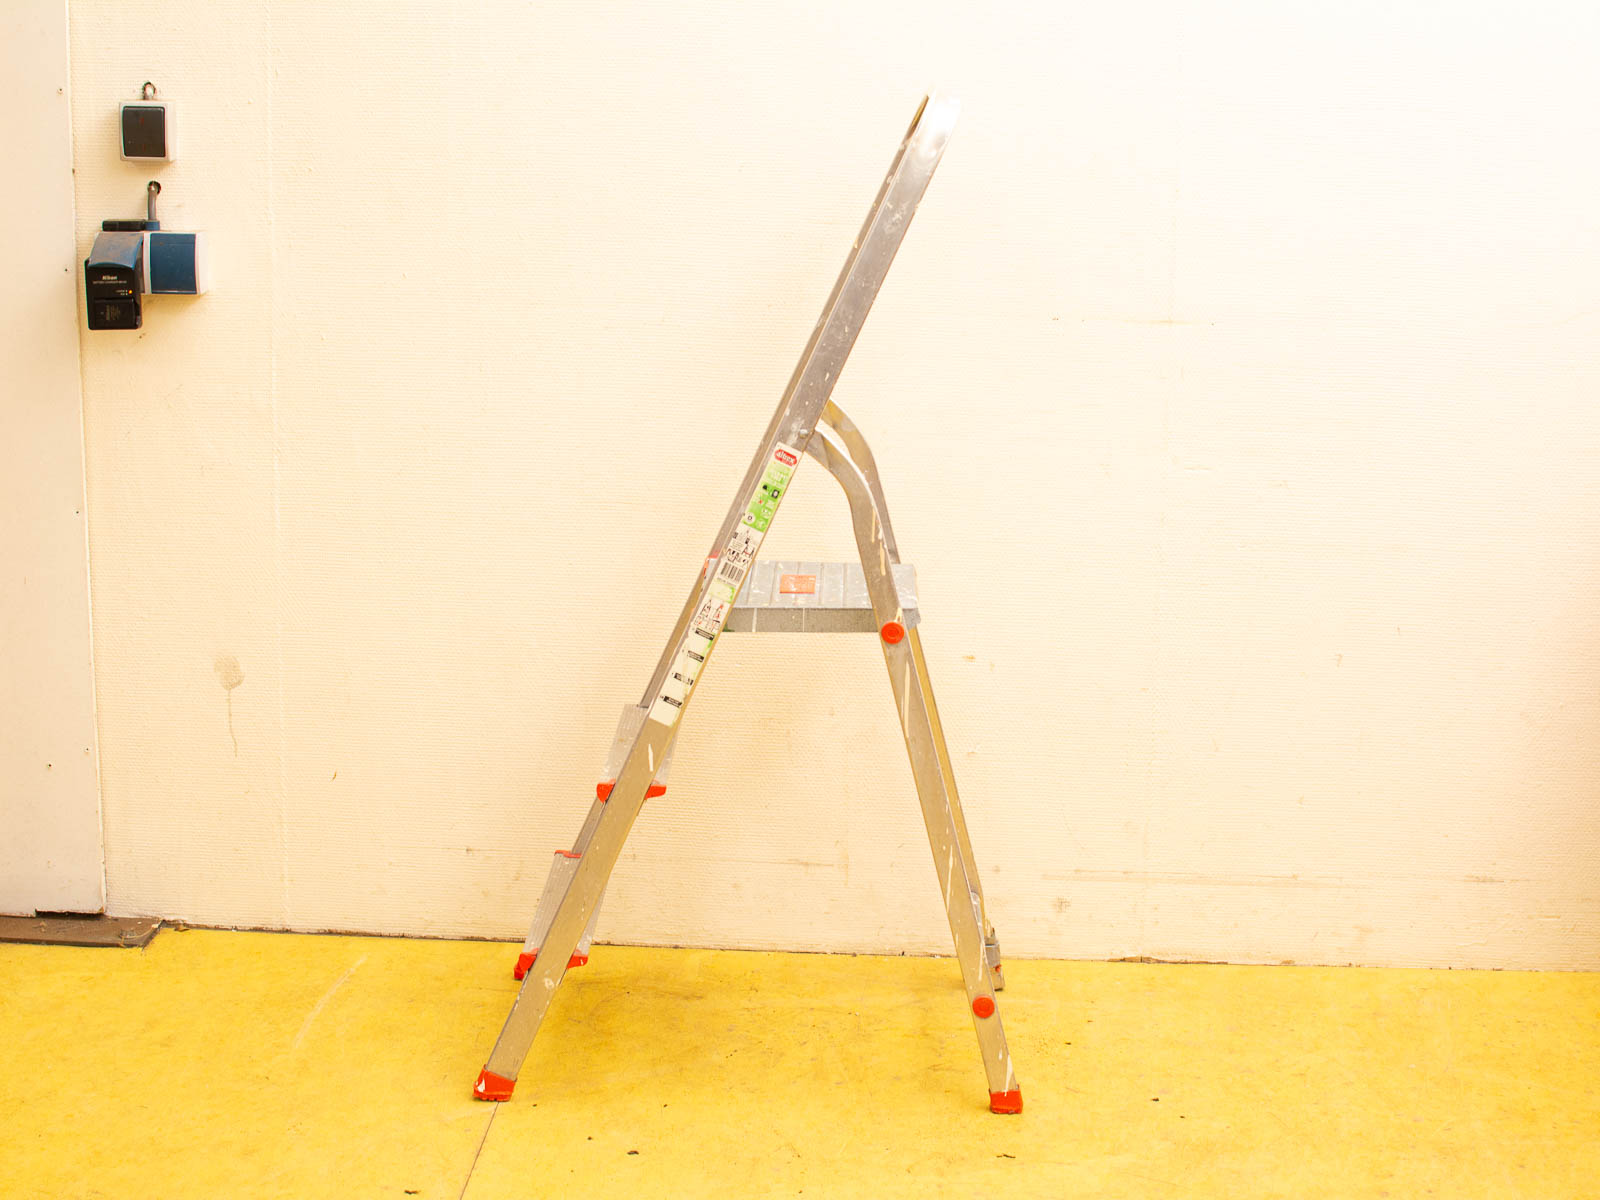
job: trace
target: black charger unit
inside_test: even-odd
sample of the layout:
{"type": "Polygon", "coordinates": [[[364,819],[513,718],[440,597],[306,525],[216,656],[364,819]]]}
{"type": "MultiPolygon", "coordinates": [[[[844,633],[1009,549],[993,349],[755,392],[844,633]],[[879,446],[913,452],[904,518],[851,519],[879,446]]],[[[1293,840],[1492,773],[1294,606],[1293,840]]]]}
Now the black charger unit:
{"type": "Polygon", "coordinates": [[[142,305],[145,277],[145,249],[144,222],[138,222],[139,230],[102,230],[96,237],[89,257],[84,264],[89,330],[135,330],[142,327],[142,305]]]}

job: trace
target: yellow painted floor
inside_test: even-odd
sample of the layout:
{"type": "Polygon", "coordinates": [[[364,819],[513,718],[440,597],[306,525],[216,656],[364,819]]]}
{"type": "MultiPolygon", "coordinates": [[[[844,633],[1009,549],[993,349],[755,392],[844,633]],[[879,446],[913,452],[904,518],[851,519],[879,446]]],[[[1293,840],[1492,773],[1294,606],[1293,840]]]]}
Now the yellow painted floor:
{"type": "Polygon", "coordinates": [[[515,945],[164,930],[145,951],[0,946],[0,1196],[64,1198],[421,1197],[933,1197],[1600,1197],[1600,975],[1011,962],[1002,1006],[1026,1101],[1022,1116],[992,1116],[956,969],[951,961],[597,947],[590,965],[570,974],[508,1105],[477,1103],[468,1094],[514,992],[515,945]]]}

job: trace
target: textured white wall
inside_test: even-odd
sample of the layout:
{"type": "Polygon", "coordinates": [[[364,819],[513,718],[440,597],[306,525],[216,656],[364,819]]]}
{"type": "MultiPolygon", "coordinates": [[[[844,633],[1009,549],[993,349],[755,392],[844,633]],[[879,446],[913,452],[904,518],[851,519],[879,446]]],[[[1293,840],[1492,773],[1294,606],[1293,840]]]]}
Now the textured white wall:
{"type": "MultiPolygon", "coordinates": [[[[211,4],[73,0],[73,74],[80,241],[101,217],[137,213],[148,172],[115,159],[113,106],[150,78],[182,106],[184,160],[160,172],[168,227],[210,229],[219,261],[213,295],[152,301],[142,335],[83,337],[110,907],[224,924],[517,936],[554,848],[575,833],[620,704],[636,697],[922,88],[938,82],[963,94],[966,114],[836,396],[874,439],[906,556],[920,566],[926,643],[996,922],[1010,954],[1572,967],[1600,965],[1600,410],[1600,181],[1597,19],[1591,6],[1185,5],[663,5],[211,4]]],[[[868,639],[728,639],[685,724],[672,791],[646,809],[611,888],[602,939],[852,950],[941,949],[949,944],[877,648],[868,639]]],[[[849,553],[842,498],[809,466],[767,544],[773,557],[849,553]]]]}
{"type": "Polygon", "coordinates": [[[0,299],[0,913],[32,915],[36,911],[99,911],[105,897],[97,775],[84,484],[84,434],[81,409],[75,278],[82,272],[75,245],[66,0],[13,0],[0,15],[0,77],[6,81],[6,117],[0,121],[0,160],[7,164],[0,188],[0,227],[7,239],[0,299]]]}

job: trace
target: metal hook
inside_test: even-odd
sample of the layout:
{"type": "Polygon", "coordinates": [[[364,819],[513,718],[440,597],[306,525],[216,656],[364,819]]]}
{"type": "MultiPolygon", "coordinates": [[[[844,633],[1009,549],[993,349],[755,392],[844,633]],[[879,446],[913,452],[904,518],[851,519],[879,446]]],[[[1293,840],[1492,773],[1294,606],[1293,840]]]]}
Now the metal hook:
{"type": "Polygon", "coordinates": [[[145,100],[152,100],[157,98],[157,89],[153,82],[145,81],[142,87],[141,98],[145,100]]]}
{"type": "Polygon", "coordinates": [[[161,185],[158,181],[152,180],[147,183],[147,221],[153,224],[157,222],[156,209],[156,197],[161,190],[161,185]]]}

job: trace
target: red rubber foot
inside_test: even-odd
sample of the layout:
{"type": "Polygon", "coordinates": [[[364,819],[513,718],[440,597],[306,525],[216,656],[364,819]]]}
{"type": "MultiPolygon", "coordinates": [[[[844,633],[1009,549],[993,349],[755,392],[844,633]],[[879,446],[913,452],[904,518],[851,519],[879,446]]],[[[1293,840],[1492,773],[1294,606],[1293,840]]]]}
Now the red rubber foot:
{"type": "Polygon", "coordinates": [[[1020,1090],[990,1093],[990,1108],[992,1113],[1001,1114],[1018,1114],[1022,1112],[1022,1096],[1020,1090]]]}
{"type": "MultiPolygon", "coordinates": [[[[514,969],[514,978],[519,981],[525,978],[527,972],[537,960],[537,952],[529,953],[525,952],[520,954],[514,969]]],[[[575,952],[569,959],[568,969],[584,966],[589,960],[589,955],[575,952]]]]}
{"type": "Polygon", "coordinates": [[[474,1097],[480,1100],[502,1102],[510,1099],[515,1085],[515,1079],[508,1079],[492,1073],[485,1068],[480,1074],[473,1091],[474,1097]]]}

